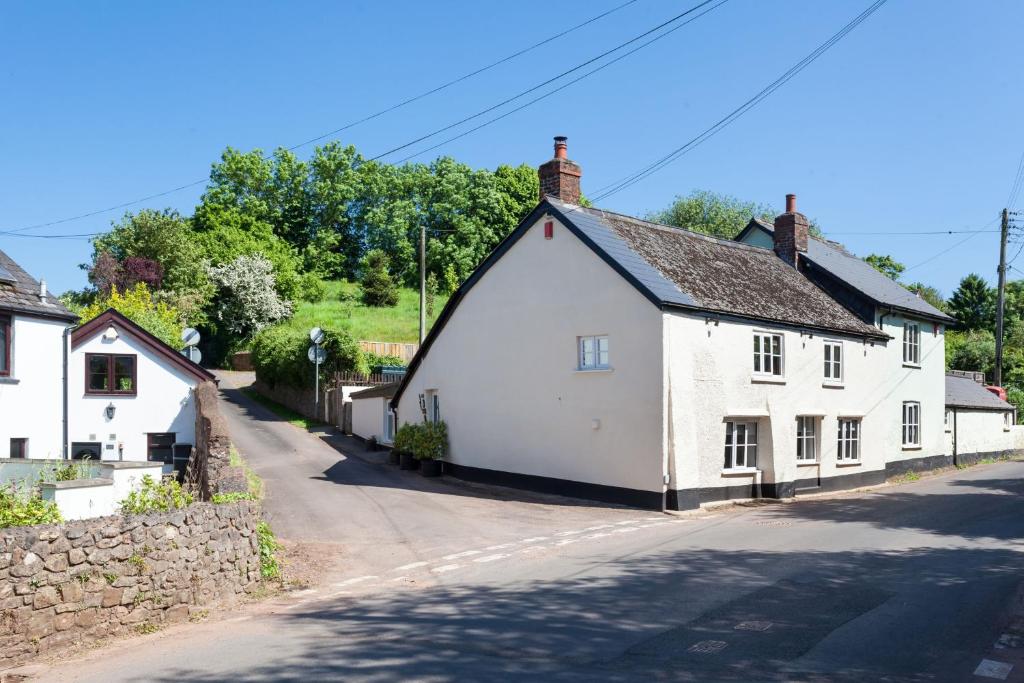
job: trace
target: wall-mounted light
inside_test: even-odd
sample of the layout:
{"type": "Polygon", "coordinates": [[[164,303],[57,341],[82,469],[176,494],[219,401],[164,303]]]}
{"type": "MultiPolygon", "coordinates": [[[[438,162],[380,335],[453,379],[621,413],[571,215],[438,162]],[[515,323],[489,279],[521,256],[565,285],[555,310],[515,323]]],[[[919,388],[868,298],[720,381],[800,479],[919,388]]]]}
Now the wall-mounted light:
{"type": "Polygon", "coordinates": [[[111,403],[105,408],[105,412],[107,419],[111,420],[114,419],[116,409],[115,404],[111,403]]]}
{"type": "Polygon", "coordinates": [[[116,329],[113,325],[110,325],[104,333],[102,338],[107,341],[115,341],[119,337],[118,333],[116,329]]]}

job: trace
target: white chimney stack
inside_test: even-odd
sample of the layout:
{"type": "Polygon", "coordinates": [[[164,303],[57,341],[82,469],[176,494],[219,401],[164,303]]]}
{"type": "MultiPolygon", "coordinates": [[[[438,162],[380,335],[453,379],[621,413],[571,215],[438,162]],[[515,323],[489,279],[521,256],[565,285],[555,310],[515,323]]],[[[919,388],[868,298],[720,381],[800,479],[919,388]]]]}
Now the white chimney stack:
{"type": "Polygon", "coordinates": [[[47,288],[45,279],[40,279],[40,286],[39,295],[40,299],[45,301],[47,293],[47,288]]]}

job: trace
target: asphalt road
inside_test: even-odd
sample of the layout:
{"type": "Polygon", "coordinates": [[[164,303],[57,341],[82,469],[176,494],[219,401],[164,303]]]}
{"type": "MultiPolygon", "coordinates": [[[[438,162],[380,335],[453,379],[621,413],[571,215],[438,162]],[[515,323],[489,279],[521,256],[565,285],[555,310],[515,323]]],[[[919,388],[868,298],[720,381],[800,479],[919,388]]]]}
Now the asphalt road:
{"type": "Polygon", "coordinates": [[[269,602],[227,620],[184,626],[125,642],[43,670],[37,678],[49,681],[513,681],[901,681],[986,681],[972,674],[1000,634],[1024,567],[1024,462],[998,463],[863,493],[681,517],[614,508],[603,508],[425,479],[372,462],[373,454],[347,458],[317,439],[273,419],[229,390],[226,408],[237,443],[268,483],[268,508],[281,535],[315,544],[335,562],[321,586],[269,602]]]}

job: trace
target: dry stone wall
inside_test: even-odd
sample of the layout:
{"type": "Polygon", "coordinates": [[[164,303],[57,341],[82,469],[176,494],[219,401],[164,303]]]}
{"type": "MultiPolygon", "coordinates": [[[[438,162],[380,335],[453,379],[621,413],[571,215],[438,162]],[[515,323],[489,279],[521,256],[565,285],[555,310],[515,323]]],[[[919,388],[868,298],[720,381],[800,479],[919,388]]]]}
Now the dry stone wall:
{"type": "Polygon", "coordinates": [[[184,621],[197,610],[233,603],[260,586],[260,565],[256,526],[259,520],[259,507],[252,501],[224,504],[198,503],[177,511],[142,515],[114,516],[65,523],[0,530],[0,669],[48,651],[132,631],[147,632],[164,624],[184,621]]]}

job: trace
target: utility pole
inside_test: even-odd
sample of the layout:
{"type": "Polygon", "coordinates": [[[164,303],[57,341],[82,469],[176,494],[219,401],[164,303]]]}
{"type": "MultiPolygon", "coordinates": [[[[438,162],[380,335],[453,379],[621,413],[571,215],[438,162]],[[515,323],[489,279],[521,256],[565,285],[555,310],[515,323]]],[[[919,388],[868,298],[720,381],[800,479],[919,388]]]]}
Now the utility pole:
{"type": "MultiPolygon", "coordinates": [[[[419,313],[419,341],[422,346],[424,340],[426,331],[426,282],[425,265],[426,261],[425,254],[426,239],[425,226],[421,224],[420,231],[420,290],[419,313]]],[[[1004,245],[1005,243],[1005,229],[1004,231],[1004,245]]]]}
{"type": "Polygon", "coordinates": [[[1006,248],[1009,225],[1009,211],[1005,207],[1002,212],[1001,221],[1000,256],[998,275],[998,289],[996,319],[996,354],[994,380],[995,386],[1002,386],[1003,337],[1004,323],[1005,290],[1006,270],[1006,248]]]}

